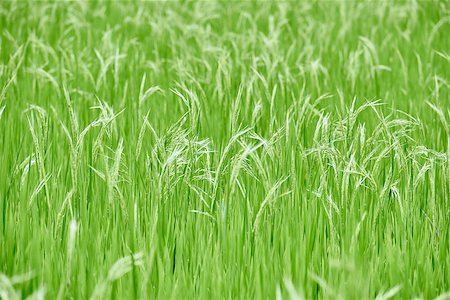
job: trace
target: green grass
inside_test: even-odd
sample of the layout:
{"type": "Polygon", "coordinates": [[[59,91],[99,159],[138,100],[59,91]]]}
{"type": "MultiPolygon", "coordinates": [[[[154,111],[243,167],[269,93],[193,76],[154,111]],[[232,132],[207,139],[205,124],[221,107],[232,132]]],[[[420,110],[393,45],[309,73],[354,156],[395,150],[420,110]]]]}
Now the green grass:
{"type": "Polygon", "coordinates": [[[0,14],[0,298],[119,299],[145,298],[174,299],[280,299],[325,298],[329,299],[450,298],[450,6],[448,2],[280,2],[44,2],[1,1],[0,14]]]}

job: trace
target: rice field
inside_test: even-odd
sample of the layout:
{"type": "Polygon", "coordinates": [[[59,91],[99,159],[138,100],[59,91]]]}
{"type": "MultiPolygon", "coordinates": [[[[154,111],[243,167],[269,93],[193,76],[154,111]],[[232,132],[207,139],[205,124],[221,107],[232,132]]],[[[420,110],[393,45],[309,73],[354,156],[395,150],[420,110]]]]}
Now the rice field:
{"type": "Polygon", "coordinates": [[[238,1],[232,2],[22,1],[0,1],[0,299],[401,299],[450,299],[450,3],[442,1],[360,2],[355,1],[271,2],[238,1]]]}

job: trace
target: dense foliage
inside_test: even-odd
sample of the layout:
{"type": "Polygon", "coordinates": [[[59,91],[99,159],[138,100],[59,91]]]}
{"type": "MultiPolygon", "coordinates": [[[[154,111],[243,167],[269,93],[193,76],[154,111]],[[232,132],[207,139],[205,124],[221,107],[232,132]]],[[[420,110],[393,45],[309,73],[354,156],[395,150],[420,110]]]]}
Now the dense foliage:
{"type": "Polygon", "coordinates": [[[449,299],[450,281],[450,147],[450,6],[448,2],[280,2],[49,2],[1,1],[0,14],[0,297],[7,299],[28,298],[158,298],[165,299],[272,298],[387,299],[391,297],[449,299]]]}

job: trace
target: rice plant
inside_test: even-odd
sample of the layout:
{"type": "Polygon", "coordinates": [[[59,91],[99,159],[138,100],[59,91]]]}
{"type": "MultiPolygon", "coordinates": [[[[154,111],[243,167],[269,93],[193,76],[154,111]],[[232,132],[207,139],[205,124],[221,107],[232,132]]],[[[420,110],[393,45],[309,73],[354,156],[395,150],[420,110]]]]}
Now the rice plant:
{"type": "Polygon", "coordinates": [[[273,2],[236,1],[232,2],[157,2],[11,1],[0,1],[0,299],[450,299],[450,4],[444,1],[360,2],[355,1],[273,2]]]}

